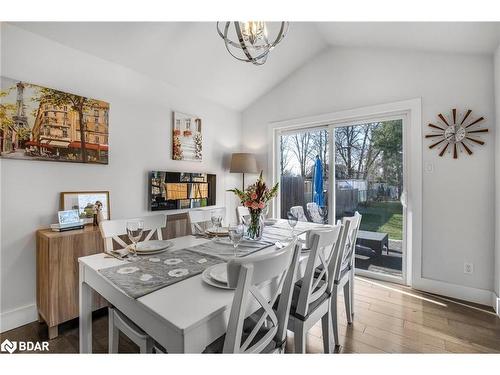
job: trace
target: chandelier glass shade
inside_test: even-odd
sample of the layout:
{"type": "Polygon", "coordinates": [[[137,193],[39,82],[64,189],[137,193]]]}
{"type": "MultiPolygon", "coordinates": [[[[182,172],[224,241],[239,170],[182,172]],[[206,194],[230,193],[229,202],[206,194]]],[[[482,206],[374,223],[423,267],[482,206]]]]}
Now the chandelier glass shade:
{"type": "Polygon", "coordinates": [[[269,34],[269,26],[264,21],[234,21],[232,22],[217,22],[217,27],[218,33],[224,41],[227,50],[233,57],[241,61],[250,62],[255,65],[261,65],[265,63],[270,51],[285,37],[288,30],[289,22],[280,22],[274,33],[276,35],[271,38],[269,34]]]}

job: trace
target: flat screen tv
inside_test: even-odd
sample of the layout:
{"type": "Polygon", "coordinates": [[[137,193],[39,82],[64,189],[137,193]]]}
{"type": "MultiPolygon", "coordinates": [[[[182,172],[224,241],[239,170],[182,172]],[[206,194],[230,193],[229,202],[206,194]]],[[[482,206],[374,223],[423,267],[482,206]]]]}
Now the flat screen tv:
{"type": "Polygon", "coordinates": [[[198,173],[153,171],[149,173],[149,209],[153,211],[183,209],[211,206],[216,204],[216,175],[212,174],[198,173]]]}

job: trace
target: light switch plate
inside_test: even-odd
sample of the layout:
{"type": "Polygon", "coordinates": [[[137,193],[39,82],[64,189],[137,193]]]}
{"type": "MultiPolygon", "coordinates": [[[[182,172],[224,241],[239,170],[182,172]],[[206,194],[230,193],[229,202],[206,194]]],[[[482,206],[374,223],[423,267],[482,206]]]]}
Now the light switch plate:
{"type": "Polygon", "coordinates": [[[434,171],[434,164],[431,162],[426,162],[424,168],[427,173],[433,173],[434,171]]]}

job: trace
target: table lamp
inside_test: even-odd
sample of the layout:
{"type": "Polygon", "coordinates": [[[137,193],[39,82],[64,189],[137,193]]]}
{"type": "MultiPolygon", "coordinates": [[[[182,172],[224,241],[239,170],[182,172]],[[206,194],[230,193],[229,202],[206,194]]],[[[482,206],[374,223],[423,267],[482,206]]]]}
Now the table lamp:
{"type": "Polygon", "coordinates": [[[233,153],[231,159],[230,169],[230,173],[243,173],[243,181],[242,185],[244,191],[245,185],[244,179],[245,177],[245,173],[258,173],[256,158],[254,154],[248,153],[233,153]]]}

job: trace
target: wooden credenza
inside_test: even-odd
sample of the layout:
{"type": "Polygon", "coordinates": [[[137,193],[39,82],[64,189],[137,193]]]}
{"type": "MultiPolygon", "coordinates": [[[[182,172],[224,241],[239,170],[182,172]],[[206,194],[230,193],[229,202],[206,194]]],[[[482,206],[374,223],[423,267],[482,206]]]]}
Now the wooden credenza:
{"type": "MultiPolygon", "coordinates": [[[[40,320],[45,321],[49,328],[49,338],[58,337],[58,325],[79,316],[79,273],[78,258],[102,252],[103,248],[103,241],[99,229],[90,225],[84,229],[64,232],[55,232],[48,229],[37,230],[37,239],[36,263],[37,271],[37,307],[40,320]]],[[[97,293],[94,298],[94,310],[101,308],[108,304],[97,293]]]]}

